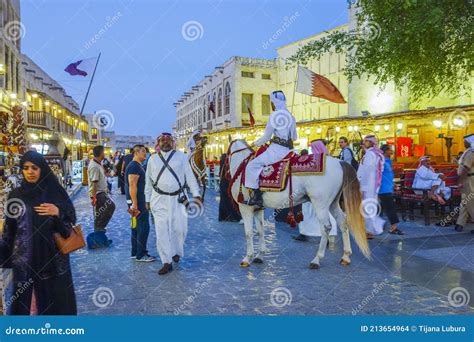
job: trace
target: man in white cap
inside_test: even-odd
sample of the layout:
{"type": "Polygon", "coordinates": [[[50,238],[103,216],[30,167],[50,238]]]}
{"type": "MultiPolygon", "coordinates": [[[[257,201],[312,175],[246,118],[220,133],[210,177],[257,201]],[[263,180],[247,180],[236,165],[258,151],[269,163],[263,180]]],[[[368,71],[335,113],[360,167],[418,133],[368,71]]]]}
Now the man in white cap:
{"type": "MultiPolygon", "coordinates": [[[[459,215],[456,223],[455,230],[461,232],[466,224],[469,215],[473,220],[474,216],[474,140],[474,134],[471,134],[464,136],[464,145],[467,149],[460,158],[458,170],[459,181],[459,185],[461,188],[461,199],[459,215]]],[[[470,233],[474,233],[473,229],[470,233]]]]}
{"type": "Polygon", "coordinates": [[[278,90],[271,93],[271,104],[273,112],[270,115],[263,136],[252,143],[252,146],[260,147],[270,141],[270,144],[267,150],[257,157],[249,162],[246,168],[245,175],[245,187],[251,190],[251,196],[245,204],[259,207],[263,206],[262,192],[259,188],[259,176],[265,166],[272,164],[284,158],[293,148],[293,141],[297,139],[296,120],[286,107],[286,97],[282,91],[278,90]]]}
{"type": "Polygon", "coordinates": [[[194,198],[194,203],[190,204],[201,208],[202,204],[198,183],[192,171],[186,156],[183,152],[175,150],[173,137],[168,133],[162,133],[157,140],[159,145],[160,151],[149,158],[146,171],[145,200],[153,215],[156,231],[157,247],[163,266],[158,273],[162,275],[172,271],[172,261],[177,263],[184,254],[184,243],[186,236],[188,223],[187,208],[189,204],[184,186],[188,186],[194,198]]]}
{"type": "Polygon", "coordinates": [[[360,182],[360,187],[362,194],[362,206],[361,210],[365,219],[367,235],[367,239],[371,239],[375,235],[380,235],[383,231],[384,220],[379,215],[379,210],[380,206],[378,202],[378,193],[381,185],[384,166],[384,155],[381,149],[377,145],[377,138],[373,135],[367,135],[364,139],[363,143],[364,143],[365,154],[360,163],[357,173],[358,178],[360,182]]]}
{"type": "Polygon", "coordinates": [[[412,187],[413,187],[415,193],[419,193],[418,189],[429,190],[428,196],[432,199],[438,202],[443,205],[451,196],[451,189],[445,185],[445,175],[441,173],[436,173],[430,164],[430,156],[424,156],[419,159],[419,163],[414,179],[412,187]]]}

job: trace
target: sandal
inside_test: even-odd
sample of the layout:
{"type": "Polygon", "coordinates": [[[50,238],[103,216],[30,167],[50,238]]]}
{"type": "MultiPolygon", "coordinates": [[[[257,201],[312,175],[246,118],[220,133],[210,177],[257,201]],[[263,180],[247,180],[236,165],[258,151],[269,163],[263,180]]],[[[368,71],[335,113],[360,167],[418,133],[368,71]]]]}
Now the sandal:
{"type": "Polygon", "coordinates": [[[389,232],[390,234],[399,235],[404,235],[403,231],[402,231],[397,228],[393,230],[390,230],[389,232]]]}

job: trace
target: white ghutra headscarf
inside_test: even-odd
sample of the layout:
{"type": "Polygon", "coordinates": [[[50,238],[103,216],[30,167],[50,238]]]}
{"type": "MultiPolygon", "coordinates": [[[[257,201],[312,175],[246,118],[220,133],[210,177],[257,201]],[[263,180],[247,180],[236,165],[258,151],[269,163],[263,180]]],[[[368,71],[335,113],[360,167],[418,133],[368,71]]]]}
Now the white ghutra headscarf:
{"type": "Polygon", "coordinates": [[[474,149],[474,134],[470,134],[463,137],[464,141],[468,143],[472,149],[473,147],[474,149]]]}

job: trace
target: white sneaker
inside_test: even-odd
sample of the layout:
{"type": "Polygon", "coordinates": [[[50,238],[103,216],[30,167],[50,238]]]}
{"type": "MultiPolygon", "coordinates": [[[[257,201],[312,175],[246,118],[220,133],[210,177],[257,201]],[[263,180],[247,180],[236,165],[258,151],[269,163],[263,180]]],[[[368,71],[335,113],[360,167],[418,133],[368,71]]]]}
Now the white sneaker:
{"type": "Polygon", "coordinates": [[[156,261],[156,258],[152,256],[146,255],[140,259],[136,259],[137,262],[152,262],[156,261]]]}

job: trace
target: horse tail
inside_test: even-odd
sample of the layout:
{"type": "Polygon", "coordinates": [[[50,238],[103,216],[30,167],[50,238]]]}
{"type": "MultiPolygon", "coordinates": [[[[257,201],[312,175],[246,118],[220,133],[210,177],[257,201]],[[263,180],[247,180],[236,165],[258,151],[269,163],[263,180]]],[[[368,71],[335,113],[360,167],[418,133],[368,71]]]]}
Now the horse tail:
{"type": "Polygon", "coordinates": [[[345,211],[350,230],[356,243],[364,256],[370,259],[370,251],[366,235],[365,222],[360,210],[362,201],[360,189],[360,184],[355,169],[348,162],[341,161],[340,163],[343,170],[343,181],[342,188],[344,201],[345,211]]]}

